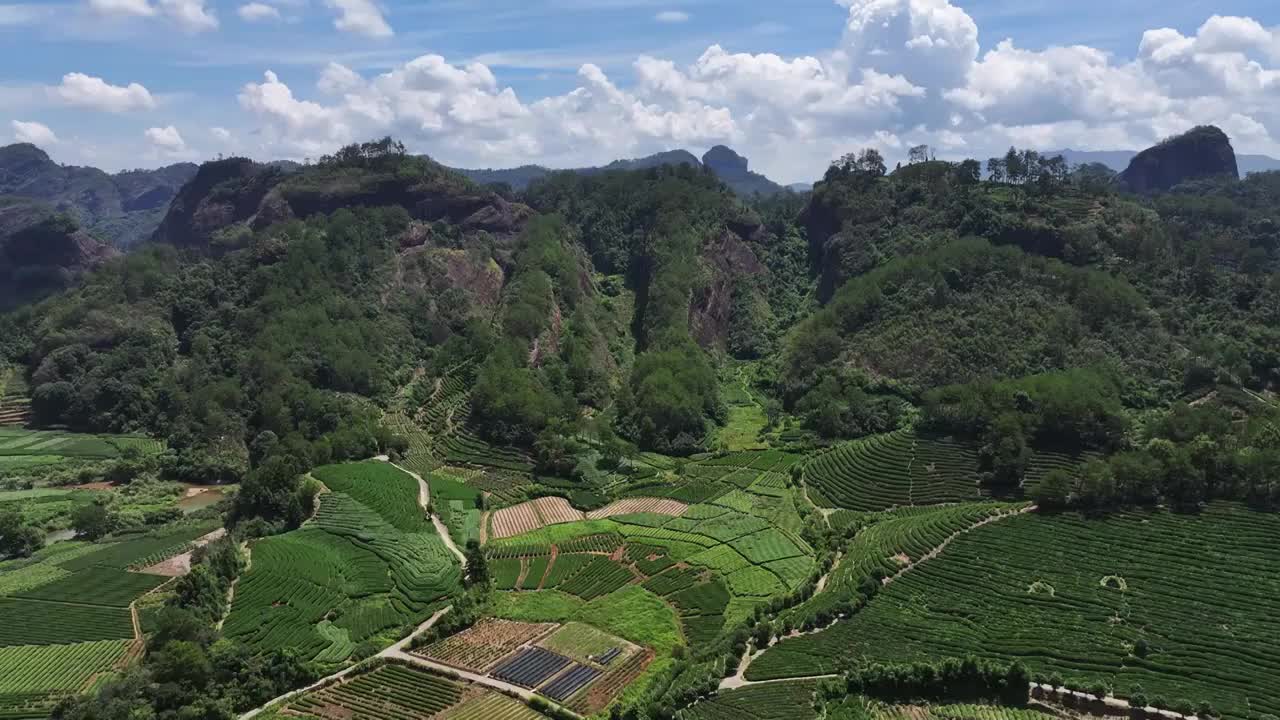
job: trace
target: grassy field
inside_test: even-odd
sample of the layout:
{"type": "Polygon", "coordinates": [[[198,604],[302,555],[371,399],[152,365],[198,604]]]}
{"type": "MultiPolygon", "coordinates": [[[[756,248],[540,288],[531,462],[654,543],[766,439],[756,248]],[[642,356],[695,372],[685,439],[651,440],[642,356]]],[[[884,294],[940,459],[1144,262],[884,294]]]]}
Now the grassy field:
{"type": "Polygon", "coordinates": [[[1139,684],[1148,696],[1209,702],[1230,718],[1280,713],[1280,653],[1271,639],[1280,635],[1280,544],[1280,516],[1219,504],[1195,516],[1162,512],[1121,514],[1101,521],[1073,516],[1018,515],[958,537],[941,556],[919,566],[883,590],[864,610],[826,631],[780,643],[751,665],[750,680],[826,673],[846,662],[901,662],[971,654],[995,660],[1021,659],[1034,673],[1055,674],[1080,684],[1107,683],[1122,697],[1139,684]]]}

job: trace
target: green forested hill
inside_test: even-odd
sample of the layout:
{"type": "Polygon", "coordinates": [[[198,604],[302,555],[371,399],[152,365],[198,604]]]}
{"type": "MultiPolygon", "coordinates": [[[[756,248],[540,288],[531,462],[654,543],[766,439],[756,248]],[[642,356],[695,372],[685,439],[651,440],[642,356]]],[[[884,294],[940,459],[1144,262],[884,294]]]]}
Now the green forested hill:
{"type": "MultiPolygon", "coordinates": [[[[540,697],[503,711],[534,713],[547,701],[597,716],[643,720],[717,716],[759,697],[762,717],[783,717],[789,702],[829,717],[896,712],[923,701],[1023,704],[1034,668],[1040,681],[1132,699],[1173,688],[1185,653],[1240,673],[1187,687],[1236,717],[1264,720],[1252,707],[1279,708],[1264,651],[1244,663],[1217,633],[1201,641],[1160,609],[1224,612],[1223,625],[1266,628],[1244,601],[1216,602],[1150,579],[1170,561],[1189,579],[1205,557],[1267,589],[1276,582],[1251,517],[1280,508],[1280,174],[1197,179],[1145,198],[1122,193],[1106,174],[1019,150],[981,164],[921,160],[889,171],[875,150],[841,157],[809,194],[741,199],[710,171],[690,165],[547,174],[520,192],[483,187],[387,139],[350,147],[288,173],[241,158],[205,163],[178,193],[151,242],[64,281],[66,289],[0,316],[0,373],[13,417],[59,433],[14,432],[0,449],[0,554],[13,556],[23,595],[0,600],[27,613],[66,593],[64,557],[39,547],[46,531],[73,527],[84,541],[126,548],[128,535],[163,533],[178,511],[127,499],[186,492],[172,483],[239,485],[215,510],[233,538],[191,556],[195,570],[145,598],[133,642],[116,606],[111,647],[76,649],[125,672],[102,689],[121,704],[56,699],[88,688],[58,685],[56,698],[0,684],[0,710],[114,720],[139,707],[171,719],[189,702],[222,719],[372,654],[417,669],[359,673],[279,711],[348,713],[449,659],[479,672],[478,690],[451,685],[437,697],[397,696],[398,707],[439,712],[511,681],[540,697]],[[1048,633],[1020,635],[983,611],[985,591],[1043,627],[1076,628],[1069,652],[1044,648],[1048,633]],[[1120,542],[1126,562],[1062,567],[1075,543],[1098,547],[1120,542]],[[919,611],[936,589],[965,612],[964,631],[934,635],[947,610],[919,611]],[[54,448],[88,436],[115,439],[112,452],[81,458],[54,448]],[[1018,567],[979,586],[962,577],[1017,551],[1018,567]],[[37,494],[63,484],[106,494],[56,505],[37,494]],[[453,610],[410,644],[386,648],[446,604],[453,610]],[[728,682],[745,653],[800,630],[728,682]],[[836,682],[730,686],[814,675],[840,675],[836,682]],[[1230,688],[1257,695],[1257,703],[1232,702],[1230,688]],[[871,623],[904,639],[864,634],[871,623]],[[1110,612],[1081,619],[1072,607],[1110,612]],[[1187,527],[1204,537],[1178,544],[1187,527]]],[[[51,655],[24,640],[0,660],[16,666],[51,655]]]]}

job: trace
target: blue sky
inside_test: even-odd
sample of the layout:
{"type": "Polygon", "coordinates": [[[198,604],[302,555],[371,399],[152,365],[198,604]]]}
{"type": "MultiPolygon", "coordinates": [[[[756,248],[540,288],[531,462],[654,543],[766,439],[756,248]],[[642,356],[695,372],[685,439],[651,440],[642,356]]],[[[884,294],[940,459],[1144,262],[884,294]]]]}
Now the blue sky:
{"type": "Polygon", "coordinates": [[[907,143],[929,140],[947,155],[979,154],[1012,142],[1087,145],[1140,143],[1184,122],[1220,122],[1250,150],[1273,151],[1280,126],[1270,115],[1280,83],[1271,84],[1280,53],[1280,4],[1258,0],[1074,0],[790,0],[784,3],[711,0],[260,0],[250,12],[247,0],[89,0],[0,2],[0,140],[40,139],[57,159],[120,168],[239,152],[255,156],[300,157],[344,141],[389,132],[406,137],[412,147],[457,164],[510,165],[534,162],[563,166],[685,145],[698,153],[714,141],[730,142],[785,182],[813,177],[849,143],[880,144],[892,157],[907,143]],[[447,66],[488,68],[437,96],[438,71],[427,85],[406,80],[406,63],[425,55],[440,55],[447,66]],[[1258,71],[1246,88],[1195,63],[1205,48],[1258,71]],[[1047,102],[1029,96],[1038,76],[1079,76],[1047,102]],[[1173,28],[1165,55],[1139,58],[1144,31],[1173,28]],[[316,84],[332,62],[358,77],[325,97],[316,84]],[[672,63],[674,75],[661,82],[636,71],[639,56],[672,63]],[[1213,15],[1240,18],[1225,34],[1199,31],[1213,15]],[[72,72],[103,82],[58,91],[72,72]],[[1079,45],[1104,54],[1065,56],[1054,48],[1079,45]],[[933,54],[903,50],[913,38],[927,40],[933,54]],[[814,87],[784,102],[770,102],[804,83],[814,87]],[[1014,42],[1002,56],[982,61],[1006,37],[1014,42]],[[583,74],[584,64],[597,67],[608,84],[583,74]],[[955,77],[938,77],[938,66],[956,66],[955,77]],[[116,92],[132,84],[146,88],[133,96],[116,92]],[[431,86],[430,108],[422,109],[422,88],[431,86]],[[854,18],[871,19],[855,31],[847,27],[854,18]],[[711,46],[722,47],[725,56],[705,57],[711,46]],[[1063,100],[1056,116],[1042,112],[1063,100]]]}

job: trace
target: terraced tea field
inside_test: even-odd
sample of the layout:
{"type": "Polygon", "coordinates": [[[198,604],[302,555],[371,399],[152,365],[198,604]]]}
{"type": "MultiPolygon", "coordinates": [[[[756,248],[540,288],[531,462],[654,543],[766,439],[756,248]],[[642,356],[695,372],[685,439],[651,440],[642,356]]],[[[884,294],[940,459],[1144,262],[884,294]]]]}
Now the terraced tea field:
{"type": "Polygon", "coordinates": [[[312,693],[290,704],[288,710],[292,714],[297,714],[331,720],[427,720],[456,704],[461,698],[463,688],[460,684],[441,677],[398,664],[388,664],[312,693]]]}
{"type": "MultiPolygon", "coordinates": [[[[901,431],[850,442],[814,457],[805,468],[805,479],[813,499],[819,505],[863,511],[879,511],[896,507],[917,506],[978,500],[984,495],[979,485],[979,471],[976,447],[966,441],[901,431]]],[[[1088,454],[1076,456],[1050,452],[1034,452],[1025,480],[1026,489],[1032,489],[1049,470],[1057,468],[1074,470],[1089,458],[1088,454]]]]}
{"type": "Polygon", "coordinates": [[[1022,506],[993,503],[969,503],[964,505],[900,509],[883,513],[865,514],[858,521],[870,525],[849,542],[841,559],[830,573],[825,591],[781,615],[796,627],[807,627],[825,624],[835,613],[843,610],[858,594],[860,585],[868,578],[877,579],[890,576],[929,555],[955,535],[988,520],[1016,512],[1022,506]]]}
{"type": "Polygon", "coordinates": [[[533,710],[526,705],[496,692],[489,692],[457,705],[442,716],[442,720],[546,720],[543,715],[533,710]]]}
{"type": "Polygon", "coordinates": [[[730,691],[723,691],[680,712],[678,720],[816,720],[819,716],[813,705],[816,683],[798,681],[754,686],[730,691]]]}
{"type": "Polygon", "coordinates": [[[1280,652],[1272,640],[1280,634],[1280,517],[1219,503],[1194,516],[1156,512],[1123,514],[1104,520],[1022,514],[957,537],[943,553],[898,578],[857,614],[825,631],[779,643],[751,665],[746,676],[752,680],[829,673],[845,662],[902,662],[971,655],[1006,662],[1016,657],[1036,673],[1057,674],[1083,685],[1107,682],[1123,697],[1140,684],[1148,696],[1206,701],[1230,718],[1280,713],[1280,652]]]}
{"type": "Polygon", "coordinates": [[[223,632],[259,650],[289,647],[305,657],[329,664],[345,661],[357,644],[391,630],[418,623],[460,582],[460,571],[453,556],[420,512],[417,481],[389,465],[360,463],[326,472],[331,482],[363,496],[367,505],[340,491],[322,495],[315,519],[299,530],[259,540],[251,547],[253,561],[250,570],[242,575],[223,632]],[[336,611],[336,620],[325,619],[336,611]]]}

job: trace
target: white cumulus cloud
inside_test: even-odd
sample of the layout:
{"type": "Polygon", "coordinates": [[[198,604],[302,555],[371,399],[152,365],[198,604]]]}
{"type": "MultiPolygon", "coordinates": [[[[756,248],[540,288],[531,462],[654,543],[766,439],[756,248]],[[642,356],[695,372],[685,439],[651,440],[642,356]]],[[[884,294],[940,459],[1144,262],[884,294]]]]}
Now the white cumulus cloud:
{"type": "Polygon", "coordinates": [[[131,83],[126,86],[111,85],[101,78],[90,76],[82,73],[74,72],[65,75],[60,85],[48,89],[50,95],[65,104],[77,107],[116,113],[155,108],[157,102],[145,87],[137,83],[131,83]]]}
{"type": "Polygon", "coordinates": [[[121,17],[150,17],[156,14],[156,9],[149,0],[88,0],[89,7],[96,12],[103,15],[121,17]]]}
{"type": "Polygon", "coordinates": [[[240,6],[237,11],[240,18],[247,22],[257,22],[271,20],[280,20],[281,16],[280,11],[274,6],[259,2],[252,2],[240,6]]]}
{"type": "Polygon", "coordinates": [[[21,121],[15,120],[10,123],[14,133],[14,141],[20,143],[29,143],[39,146],[45,147],[57,144],[59,140],[54,132],[47,126],[41,123],[33,121],[21,121]]]}
{"type": "Polygon", "coordinates": [[[340,30],[373,38],[384,38],[394,35],[393,30],[386,20],[381,9],[373,0],[326,0],[327,5],[340,14],[333,24],[340,30]]]}
{"type": "Polygon", "coordinates": [[[688,12],[673,10],[662,11],[656,14],[654,19],[658,22],[672,24],[684,23],[690,21],[690,16],[688,12]]]}
{"type": "MultiPolygon", "coordinates": [[[[1249,18],[1213,16],[1189,36],[1175,29],[1155,28],[1136,38],[1131,59],[1083,45],[1050,46],[1032,51],[1007,38],[981,46],[976,21],[950,0],[838,0],[845,9],[838,45],[805,56],[737,52],[715,44],[687,64],[656,56],[638,56],[628,71],[607,73],[594,64],[581,65],[571,90],[543,98],[521,98],[482,62],[461,63],[436,54],[423,55],[380,74],[362,74],[335,61],[315,75],[285,81],[272,72],[240,89],[239,102],[254,126],[238,136],[259,144],[260,155],[302,158],[331,152],[343,144],[389,134],[452,165],[493,166],[538,163],[561,167],[594,164],[681,147],[697,150],[718,143],[731,144],[749,157],[755,167],[783,181],[814,179],[831,159],[865,145],[877,146],[893,159],[915,143],[930,143],[945,157],[988,157],[1014,144],[1028,148],[1135,149],[1200,123],[1218,124],[1232,136],[1239,151],[1280,154],[1280,31],[1249,18]]],[[[377,5],[365,0],[327,0],[341,29],[375,37],[392,33],[377,5]]]]}
{"type": "Polygon", "coordinates": [[[146,130],[144,135],[148,142],[157,149],[171,155],[182,154],[187,148],[186,143],[177,129],[173,125],[162,127],[153,127],[146,130]]]}
{"type": "Polygon", "coordinates": [[[197,33],[217,29],[219,25],[218,19],[206,5],[205,0],[160,0],[160,10],[183,30],[192,33],[197,33]]]}

